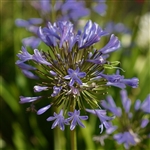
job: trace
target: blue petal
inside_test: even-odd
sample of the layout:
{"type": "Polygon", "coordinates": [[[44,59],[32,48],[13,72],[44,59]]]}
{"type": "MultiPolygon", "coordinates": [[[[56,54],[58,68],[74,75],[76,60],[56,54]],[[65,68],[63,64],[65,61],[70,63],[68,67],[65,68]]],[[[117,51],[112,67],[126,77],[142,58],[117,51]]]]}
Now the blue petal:
{"type": "Polygon", "coordinates": [[[84,72],[79,72],[78,75],[81,79],[82,78],[86,76],[86,73],[84,72]]]}
{"type": "Polygon", "coordinates": [[[71,79],[69,85],[72,86],[73,86],[73,85],[75,81],[74,79],[71,79]]]}

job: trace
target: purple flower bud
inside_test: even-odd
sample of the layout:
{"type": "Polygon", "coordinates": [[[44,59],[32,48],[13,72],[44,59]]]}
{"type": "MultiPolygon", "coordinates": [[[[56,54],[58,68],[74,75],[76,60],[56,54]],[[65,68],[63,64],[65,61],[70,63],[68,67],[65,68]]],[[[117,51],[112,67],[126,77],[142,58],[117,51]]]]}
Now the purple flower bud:
{"type": "Polygon", "coordinates": [[[57,73],[51,70],[50,69],[50,74],[53,76],[57,76],[57,73]]]}
{"type": "Polygon", "coordinates": [[[50,95],[53,97],[57,96],[60,92],[62,88],[63,87],[59,87],[55,86],[53,88],[53,93],[50,95]]]}
{"type": "Polygon", "coordinates": [[[134,77],[135,78],[129,79],[121,79],[120,82],[121,82],[132,87],[133,88],[137,88],[138,87],[139,79],[134,77]]]}
{"type": "Polygon", "coordinates": [[[22,70],[22,73],[27,77],[31,79],[37,79],[35,80],[39,79],[39,77],[35,75],[30,71],[26,70],[22,70]]]}
{"type": "Polygon", "coordinates": [[[40,39],[33,36],[32,37],[24,38],[22,41],[23,45],[25,46],[29,46],[34,49],[35,48],[37,48],[40,43],[41,40],[40,39]]]}
{"type": "Polygon", "coordinates": [[[20,27],[28,27],[29,26],[29,22],[25,20],[21,19],[16,19],[15,22],[16,25],[20,27]]]}
{"type": "Polygon", "coordinates": [[[33,97],[28,97],[20,96],[20,102],[19,103],[23,104],[24,103],[28,103],[33,102],[41,98],[41,96],[33,97]]]}
{"type": "Polygon", "coordinates": [[[36,68],[30,65],[26,64],[22,62],[21,63],[19,59],[15,64],[20,68],[23,70],[36,70],[36,68]]]}
{"type": "Polygon", "coordinates": [[[44,90],[47,90],[49,88],[46,86],[34,86],[34,92],[40,92],[44,90]]]}
{"type": "Polygon", "coordinates": [[[42,23],[44,21],[40,18],[31,18],[27,21],[32,25],[37,25],[42,23]]]}
{"type": "Polygon", "coordinates": [[[46,112],[51,106],[52,105],[48,105],[44,107],[39,109],[37,112],[37,115],[40,115],[46,112]]]}
{"type": "Polygon", "coordinates": [[[121,96],[122,104],[124,108],[126,113],[129,113],[130,108],[131,104],[131,102],[129,98],[128,100],[127,91],[125,90],[121,90],[120,95],[121,93],[121,96]]]}
{"type": "Polygon", "coordinates": [[[142,101],[141,108],[143,112],[150,113],[150,93],[143,102],[142,101]]]}
{"type": "Polygon", "coordinates": [[[142,119],[141,124],[141,128],[144,128],[148,125],[149,121],[148,119],[142,119]]]}
{"type": "Polygon", "coordinates": [[[134,107],[135,110],[139,110],[141,105],[141,101],[140,100],[136,100],[134,107]]]}
{"type": "Polygon", "coordinates": [[[91,62],[97,64],[102,64],[106,63],[106,59],[110,56],[108,55],[102,55],[97,58],[95,59],[89,59],[86,61],[91,62]]]}

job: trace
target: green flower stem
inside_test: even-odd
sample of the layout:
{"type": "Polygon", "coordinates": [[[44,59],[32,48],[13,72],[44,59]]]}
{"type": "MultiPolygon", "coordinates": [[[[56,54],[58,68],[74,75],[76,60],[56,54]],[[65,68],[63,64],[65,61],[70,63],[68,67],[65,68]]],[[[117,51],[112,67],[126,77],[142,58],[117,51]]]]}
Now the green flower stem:
{"type": "MultiPolygon", "coordinates": [[[[71,150],[77,150],[77,145],[76,132],[76,127],[74,130],[70,130],[70,134],[71,138],[70,137],[71,141],[71,150]]],[[[70,109],[73,113],[74,110],[72,106],[70,109]]]]}
{"type": "Polygon", "coordinates": [[[76,129],[75,129],[71,131],[70,129],[71,135],[71,150],[77,150],[77,146],[76,135],[76,129]]]}
{"type": "Polygon", "coordinates": [[[54,8],[55,2],[56,4],[55,0],[54,0],[51,2],[53,7],[52,8],[51,17],[51,21],[54,23],[56,20],[56,13],[54,8]]]}
{"type": "MultiPolygon", "coordinates": [[[[56,127],[53,132],[54,132],[54,150],[65,150],[66,149],[66,145],[64,131],[62,131],[57,127],[56,127]]],[[[52,111],[54,112],[58,112],[61,111],[57,108],[53,108],[52,111]]]]}

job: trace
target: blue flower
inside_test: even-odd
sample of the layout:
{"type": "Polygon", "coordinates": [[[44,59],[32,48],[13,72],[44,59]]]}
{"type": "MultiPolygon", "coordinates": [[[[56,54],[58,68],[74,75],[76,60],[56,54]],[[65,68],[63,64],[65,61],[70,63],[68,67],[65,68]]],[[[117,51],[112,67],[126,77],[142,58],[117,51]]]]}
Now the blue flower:
{"type": "Polygon", "coordinates": [[[132,146],[136,145],[139,141],[137,134],[134,133],[130,131],[129,132],[125,132],[117,134],[114,135],[114,139],[120,144],[124,144],[124,147],[127,149],[129,149],[130,146],[132,146]]]}
{"type": "Polygon", "coordinates": [[[105,100],[101,101],[101,105],[104,109],[106,109],[112,112],[115,116],[121,116],[122,115],[122,112],[121,109],[119,107],[117,107],[113,99],[111,96],[107,96],[107,99],[106,100],[108,101],[106,102],[105,100]],[[107,102],[109,102],[107,103],[107,102]]]}
{"type": "Polygon", "coordinates": [[[115,118],[113,117],[106,116],[106,110],[98,109],[93,110],[87,109],[86,110],[86,111],[95,115],[98,117],[101,123],[99,127],[101,130],[100,134],[101,132],[102,134],[103,128],[104,126],[106,129],[110,129],[108,128],[112,127],[111,123],[107,121],[113,120],[111,119],[115,118]]]}
{"type": "Polygon", "coordinates": [[[75,70],[73,70],[69,68],[68,70],[68,74],[70,75],[65,76],[64,79],[71,79],[69,85],[72,86],[74,86],[72,85],[76,82],[80,85],[82,85],[82,81],[79,79],[85,77],[86,75],[86,73],[84,72],[80,72],[80,69],[78,68],[75,70]]]}
{"type": "Polygon", "coordinates": [[[108,34],[107,32],[102,30],[98,25],[97,23],[92,23],[91,19],[90,21],[87,22],[84,28],[84,29],[83,33],[81,33],[79,34],[79,38],[78,43],[80,44],[78,44],[80,49],[88,47],[92,45],[93,45],[93,44],[98,42],[102,36],[108,35],[108,34]]]}
{"type": "Polygon", "coordinates": [[[42,41],[43,40],[48,46],[52,46],[52,47],[56,46],[57,41],[59,40],[59,44],[60,48],[61,48],[64,42],[69,39],[69,37],[72,33],[73,28],[73,24],[67,21],[62,21],[64,22],[59,21],[59,23],[58,21],[56,25],[56,23],[52,26],[50,22],[48,24],[48,28],[46,28],[46,27],[42,29],[43,28],[39,28],[38,34],[42,41]]]}
{"type": "Polygon", "coordinates": [[[107,45],[103,47],[103,48],[99,50],[102,54],[107,54],[112,52],[120,48],[120,42],[117,37],[113,34],[112,34],[110,38],[110,40],[107,45]]]}
{"type": "MultiPolygon", "coordinates": [[[[43,49],[42,51],[33,48],[33,53],[30,54],[25,47],[22,47],[21,52],[17,55],[19,59],[16,64],[22,71],[25,76],[32,79],[36,79],[37,82],[33,89],[35,94],[41,95],[40,96],[28,97],[20,97],[20,103],[31,103],[29,110],[33,110],[33,106],[37,103],[40,103],[42,100],[42,106],[45,101],[46,106],[41,108],[37,112],[38,115],[42,114],[48,110],[52,105],[58,107],[62,109],[59,114],[54,113],[54,116],[47,119],[49,121],[55,120],[52,126],[52,129],[58,125],[62,131],[65,129],[65,125],[71,123],[70,130],[73,130],[78,123],[80,127],[85,127],[80,120],[87,120],[88,116],[80,115],[80,110],[86,111],[95,115],[99,118],[100,122],[99,128],[101,129],[101,133],[105,127],[108,134],[112,132],[117,128],[111,124],[111,120],[115,117],[110,117],[106,115],[106,110],[100,110],[100,101],[99,97],[107,93],[108,84],[122,88],[125,88],[126,84],[132,87],[137,87],[138,83],[138,78],[130,79],[126,79],[118,73],[114,75],[105,75],[106,68],[114,69],[118,63],[110,62],[108,61],[109,54],[117,50],[120,46],[120,42],[116,36],[111,35],[110,40],[106,46],[99,50],[94,47],[94,43],[95,44],[100,41],[102,37],[108,34],[99,27],[97,23],[92,23],[92,21],[88,21],[85,26],[83,30],[79,30],[75,33],[74,27],[72,23],[68,21],[59,21],[52,24],[48,21],[47,27],[39,27],[37,34],[43,43],[44,42],[48,47],[48,49],[43,49]],[[46,100],[48,99],[50,101],[48,106],[46,100]],[[69,118],[65,119],[67,114],[68,113],[69,118]],[[71,107],[72,112],[68,112],[71,107]],[[111,64],[115,64],[114,66],[111,64]]],[[[121,113],[119,109],[115,106],[111,100],[108,100],[109,105],[103,101],[103,106],[107,109],[111,111],[119,116],[121,113]]],[[[129,112],[130,108],[130,102],[126,101],[128,102],[124,103],[126,112],[129,112]]],[[[27,43],[33,42],[33,38],[31,38],[27,43]]],[[[144,103],[142,109],[146,108],[144,103]]]]}
{"type": "Polygon", "coordinates": [[[84,128],[85,127],[80,120],[87,120],[88,118],[88,116],[80,116],[80,110],[74,110],[74,112],[68,112],[68,114],[69,118],[67,119],[68,121],[72,120],[70,128],[70,130],[74,130],[74,128],[75,128],[77,124],[82,127],[84,128]]]}
{"type": "Polygon", "coordinates": [[[21,53],[17,54],[17,56],[18,56],[20,60],[18,62],[22,63],[23,62],[27,62],[25,61],[32,60],[33,59],[31,54],[28,53],[25,47],[22,47],[22,49],[21,53]]]}
{"type": "Polygon", "coordinates": [[[126,90],[121,90],[120,93],[121,97],[122,107],[117,107],[115,103],[115,102],[111,96],[107,96],[107,103],[104,99],[101,103],[102,107],[117,116],[115,120],[118,124],[118,126],[116,126],[118,130],[115,130],[115,127],[106,129],[106,133],[111,135],[112,134],[113,134],[113,138],[117,141],[118,144],[123,144],[126,149],[128,149],[132,146],[136,146],[139,143],[146,139],[146,136],[148,139],[149,128],[148,128],[150,121],[149,116],[145,116],[150,112],[144,111],[145,110],[148,108],[149,108],[147,101],[147,100],[149,96],[149,94],[146,99],[145,98],[146,102],[142,102],[146,104],[143,105],[141,103],[138,99],[132,107],[132,105],[131,101],[128,97],[127,92],[126,90]],[[144,109],[141,108],[145,105],[144,109]],[[135,109],[130,109],[130,108],[134,108],[135,109]]]}
{"type": "Polygon", "coordinates": [[[54,128],[58,125],[62,131],[63,130],[65,129],[65,125],[69,125],[69,123],[67,119],[64,119],[63,112],[63,110],[61,110],[59,114],[54,113],[54,117],[49,117],[48,116],[47,121],[51,121],[55,120],[54,123],[53,123],[51,128],[53,129],[54,128]]]}
{"type": "Polygon", "coordinates": [[[133,88],[137,88],[139,81],[139,79],[134,77],[135,78],[129,79],[124,79],[124,76],[122,76],[119,74],[119,70],[117,70],[116,74],[110,75],[106,75],[102,73],[99,73],[99,77],[100,76],[104,78],[108,81],[107,84],[109,86],[113,86],[118,87],[122,89],[126,88],[126,85],[128,85],[132,87],[133,88]]]}
{"type": "Polygon", "coordinates": [[[36,49],[34,49],[34,51],[33,60],[34,60],[39,63],[44,64],[50,66],[51,66],[51,62],[50,64],[47,60],[46,62],[46,59],[44,59],[41,53],[36,49]]]}

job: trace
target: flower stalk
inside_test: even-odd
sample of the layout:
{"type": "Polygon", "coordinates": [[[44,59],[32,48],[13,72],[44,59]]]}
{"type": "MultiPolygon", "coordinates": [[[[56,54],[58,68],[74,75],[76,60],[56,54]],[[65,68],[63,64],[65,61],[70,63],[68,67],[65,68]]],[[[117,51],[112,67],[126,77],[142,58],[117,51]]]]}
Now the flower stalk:
{"type": "MultiPolygon", "coordinates": [[[[71,150],[77,150],[77,143],[76,132],[76,128],[72,129],[74,130],[70,130],[70,134],[71,146],[71,150]]],[[[71,105],[70,108],[70,112],[73,112],[74,110],[74,105],[71,105]]],[[[72,98],[72,100],[73,100],[73,99],[72,98]]]]}
{"type": "Polygon", "coordinates": [[[71,142],[71,150],[77,150],[77,144],[76,131],[76,127],[74,130],[70,130],[71,142]]]}

